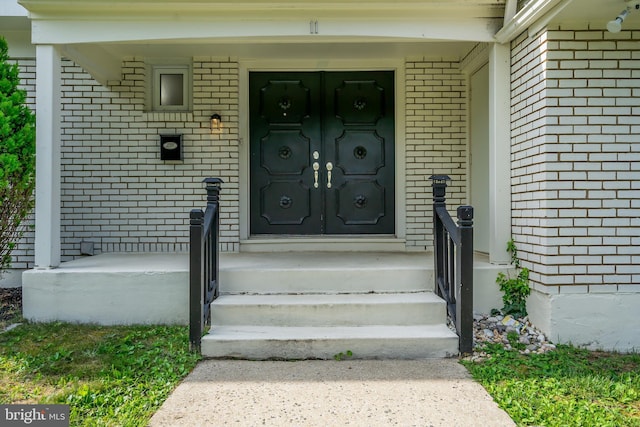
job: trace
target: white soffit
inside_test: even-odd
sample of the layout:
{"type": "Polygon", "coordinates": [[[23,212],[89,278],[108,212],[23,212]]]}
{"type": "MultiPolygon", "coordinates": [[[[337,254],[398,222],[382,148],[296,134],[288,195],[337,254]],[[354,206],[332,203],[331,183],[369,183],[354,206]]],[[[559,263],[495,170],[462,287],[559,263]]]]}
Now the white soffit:
{"type": "Polygon", "coordinates": [[[302,37],[307,35],[354,37],[404,37],[433,40],[489,41],[501,24],[504,11],[504,0],[408,0],[395,2],[386,0],[346,0],[323,2],[307,0],[267,1],[184,1],[66,0],[22,0],[21,4],[29,10],[33,25],[33,43],[67,43],[124,42],[128,41],[241,37],[302,37]],[[314,32],[309,22],[318,22],[314,32]]]}

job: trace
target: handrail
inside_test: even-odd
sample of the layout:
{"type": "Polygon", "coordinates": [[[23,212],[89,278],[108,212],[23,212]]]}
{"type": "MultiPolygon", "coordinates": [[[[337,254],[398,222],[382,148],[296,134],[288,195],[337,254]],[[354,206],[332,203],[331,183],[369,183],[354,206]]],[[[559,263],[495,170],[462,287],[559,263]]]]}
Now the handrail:
{"type": "Polygon", "coordinates": [[[219,193],[223,181],[218,178],[207,178],[202,182],[206,183],[207,199],[207,204],[205,212],[200,209],[193,209],[190,213],[190,241],[189,264],[189,329],[190,351],[201,353],[201,339],[206,326],[210,324],[210,303],[219,296],[219,193]]]}
{"type": "Polygon", "coordinates": [[[432,175],[433,201],[435,292],[446,301],[448,314],[456,328],[459,338],[459,350],[461,354],[471,353],[473,349],[473,207],[465,205],[457,207],[457,226],[446,208],[446,185],[450,178],[445,175],[432,175]]]}
{"type": "Polygon", "coordinates": [[[449,234],[450,238],[458,245],[460,244],[460,235],[458,227],[451,217],[446,207],[439,206],[435,208],[437,214],[446,230],[449,234]]]}

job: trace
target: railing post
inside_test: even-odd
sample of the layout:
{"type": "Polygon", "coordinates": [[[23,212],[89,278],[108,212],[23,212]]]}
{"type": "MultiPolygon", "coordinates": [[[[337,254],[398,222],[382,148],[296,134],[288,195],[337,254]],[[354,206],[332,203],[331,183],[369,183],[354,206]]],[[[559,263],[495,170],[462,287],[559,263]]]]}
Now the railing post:
{"type": "Polygon", "coordinates": [[[457,210],[458,225],[454,225],[452,218],[446,209],[446,193],[447,181],[451,179],[445,175],[432,175],[433,201],[434,243],[435,286],[437,295],[445,299],[447,303],[447,312],[455,323],[456,330],[459,336],[459,350],[461,354],[472,353],[473,347],[473,206],[460,206],[457,210]]]}
{"type": "Polygon", "coordinates": [[[212,204],[218,204],[219,200],[219,195],[222,183],[223,183],[222,179],[218,178],[205,178],[202,182],[206,184],[207,198],[207,205],[212,204]]]}
{"type": "Polygon", "coordinates": [[[473,241],[473,215],[474,211],[472,206],[459,206],[457,210],[458,226],[460,234],[460,264],[461,272],[459,293],[456,299],[457,303],[456,308],[456,319],[458,323],[457,328],[460,334],[459,346],[462,354],[473,352],[473,241]]]}
{"type": "Polygon", "coordinates": [[[444,271],[446,267],[444,264],[444,252],[445,248],[444,241],[445,236],[442,224],[437,213],[437,207],[446,207],[446,193],[447,181],[451,180],[449,176],[445,175],[433,175],[428,178],[432,181],[433,203],[433,220],[434,256],[434,273],[436,278],[435,289],[436,294],[440,295],[440,291],[438,285],[438,281],[443,279],[444,271]]]}
{"type": "Polygon", "coordinates": [[[202,210],[198,209],[193,209],[190,213],[190,229],[189,233],[190,237],[189,268],[189,329],[190,351],[200,353],[201,338],[203,329],[203,317],[202,310],[204,297],[202,284],[203,280],[202,255],[202,241],[204,214],[202,210]]]}
{"type": "MultiPolygon", "coordinates": [[[[207,198],[207,209],[211,208],[215,208],[216,215],[214,219],[213,230],[211,237],[209,252],[211,254],[211,258],[206,262],[209,262],[209,270],[212,276],[210,279],[215,281],[218,286],[219,274],[219,196],[221,189],[221,185],[224,183],[222,179],[218,178],[206,178],[202,181],[206,184],[207,198]]],[[[219,293],[219,288],[216,288],[213,298],[217,298],[219,293]]]]}
{"type": "Polygon", "coordinates": [[[444,205],[447,183],[449,181],[452,179],[447,175],[433,175],[428,178],[432,181],[433,195],[433,199],[434,203],[440,202],[444,205]]]}
{"type": "Polygon", "coordinates": [[[190,242],[189,265],[189,329],[190,351],[201,353],[201,339],[205,327],[209,322],[210,313],[208,307],[209,302],[218,296],[219,256],[218,252],[219,214],[219,196],[222,180],[218,178],[207,178],[202,181],[206,184],[207,198],[207,205],[205,213],[199,209],[195,209],[190,212],[190,242]],[[206,218],[208,224],[204,223],[206,218]]]}

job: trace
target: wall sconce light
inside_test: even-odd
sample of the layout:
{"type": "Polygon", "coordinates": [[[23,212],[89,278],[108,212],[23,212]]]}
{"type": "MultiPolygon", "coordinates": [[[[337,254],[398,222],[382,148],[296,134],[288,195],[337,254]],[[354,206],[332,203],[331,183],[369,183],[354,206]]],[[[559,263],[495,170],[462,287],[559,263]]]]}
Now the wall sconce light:
{"type": "Polygon", "coordinates": [[[212,133],[221,133],[222,131],[222,120],[220,114],[214,113],[210,118],[210,128],[212,133]]]}
{"type": "Polygon", "coordinates": [[[620,32],[622,28],[622,24],[633,8],[637,10],[640,9],[640,0],[635,0],[631,1],[627,1],[627,6],[615,19],[608,22],[607,25],[607,30],[612,33],[616,33],[620,32]]]}
{"type": "Polygon", "coordinates": [[[622,25],[623,22],[630,12],[628,8],[622,11],[614,20],[612,20],[607,23],[607,30],[612,33],[617,33],[621,31],[622,25]]]}

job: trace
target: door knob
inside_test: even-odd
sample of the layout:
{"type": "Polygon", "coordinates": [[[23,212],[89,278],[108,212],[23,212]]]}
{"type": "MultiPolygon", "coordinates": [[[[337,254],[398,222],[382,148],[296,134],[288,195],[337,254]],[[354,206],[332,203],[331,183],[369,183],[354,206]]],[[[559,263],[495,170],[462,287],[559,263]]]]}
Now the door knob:
{"type": "Polygon", "coordinates": [[[333,166],[331,162],[329,162],[326,164],[327,176],[327,188],[331,188],[332,186],[331,182],[332,178],[332,172],[333,166]]]}
{"type": "Polygon", "coordinates": [[[318,181],[319,177],[318,176],[319,172],[319,167],[320,167],[318,162],[314,162],[312,166],[314,171],[314,188],[318,188],[319,187],[319,183],[318,181]]]}

